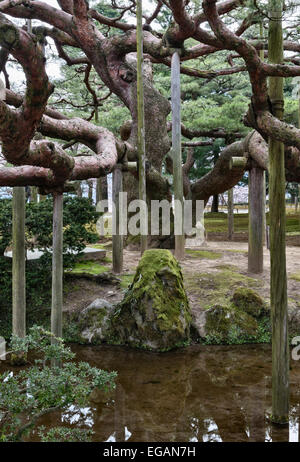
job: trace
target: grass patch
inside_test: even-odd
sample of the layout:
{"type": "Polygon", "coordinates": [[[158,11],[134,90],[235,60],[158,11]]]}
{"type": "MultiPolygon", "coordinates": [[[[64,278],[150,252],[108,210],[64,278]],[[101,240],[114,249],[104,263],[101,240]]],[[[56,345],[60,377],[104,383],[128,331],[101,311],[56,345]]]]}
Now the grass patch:
{"type": "MultiPolygon", "coordinates": [[[[204,213],[204,225],[207,232],[223,233],[227,232],[228,228],[228,221],[227,214],[223,212],[217,213],[204,213]]],[[[286,217],[286,233],[289,235],[295,235],[300,234],[300,222],[299,215],[295,213],[289,213],[286,217]]],[[[234,228],[235,232],[248,232],[248,213],[234,213],[234,228]]],[[[267,221],[268,226],[269,224],[269,212],[266,215],[267,221]]]]}
{"type": "Polygon", "coordinates": [[[79,262],[75,263],[73,267],[70,269],[65,270],[66,272],[70,272],[73,274],[77,274],[84,273],[93,274],[95,275],[109,271],[109,268],[94,261],[82,261],[84,262],[79,262]]]}
{"type": "Polygon", "coordinates": [[[186,249],[186,253],[195,258],[211,259],[212,260],[218,259],[222,257],[222,253],[213,252],[213,251],[202,250],[186,249]]]}
{"type": "Polygon", "coordinates": [[[89,247],[93,248],[98,249],[108,250],[112,248],[112,241],[110,240],[108,241],[103,243],[89,244],[88,243],[88,247],[89,247]]]}
{"type": "Polygon", "coordinates": [[[300,272],[296,273],[295,273],[288,276],[289,279],[292,279],[300,282],[300,272]]]}
{"type": "Polygon", "coordinates": [[[248,253],[248,250],[232,249],[228,249],[224,250],[224,252],[228,252],[240,254],[244,254],[244,255],[248,253]]]}
{"type": "Polygon", "coordinates": [[[238,267],[236,265],[228,264],[222,264],[220,265],[216,265],[214,268],[222,270],[228,270],[238,272],[238,267]]]}

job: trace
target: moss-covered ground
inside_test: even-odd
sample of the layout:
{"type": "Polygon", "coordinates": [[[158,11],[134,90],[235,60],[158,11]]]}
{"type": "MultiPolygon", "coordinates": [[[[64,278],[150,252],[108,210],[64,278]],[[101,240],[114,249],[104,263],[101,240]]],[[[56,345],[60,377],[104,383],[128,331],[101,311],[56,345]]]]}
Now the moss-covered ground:
{"type": "MultiPolygon", "coordinates": [[[[228,228],[227,214],[224,212],[212,213],[208,212],[210,213],[205,213],[204,220],[204,224],[205,228],[208,233],[226,233],[228,228]]],[[[296,235],[300,234],[300,215],[295,213],[290,212],[287,213],[286,230],[287,235],[296,235]]],[[[234,213],[234,228],[236,233],[242,233],[240,232],[248,233],[248,213],[234,213]]],[[[269,212],[266,215],[267,220],[267,224],[269,224],[269,212]]]]}
{"type": "Polygon", "coordinates": [[[214,260],[218,259],[222,257],[222,253],[204,250],[188,249],[186,249],[186,253],[190,256],[196,258],[209,259],[214,260]]]}
{"type": "MultiPolygon", "coordinates": [[[[72,274],[78,274],[85,273],[95,275],[100,274],[106,272],[110,270],[109,266],[105,266],[95,261],[84,261],[80,262],[76,262],[70,269],[66,269],[65,272],[72,272],[72,274]]],[[[108,263],[112,260],[108,259],[106,259],[107,263],[108,263]]],[[[104,261],[106,260],[101,260],[104,261]]]]}

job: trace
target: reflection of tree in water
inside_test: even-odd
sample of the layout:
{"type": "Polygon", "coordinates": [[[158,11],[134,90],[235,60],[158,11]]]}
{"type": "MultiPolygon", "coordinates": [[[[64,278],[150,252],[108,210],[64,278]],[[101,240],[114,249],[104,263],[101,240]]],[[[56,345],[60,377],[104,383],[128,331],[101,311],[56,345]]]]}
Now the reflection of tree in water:
{"type": "MultiPolygon", "coordinates": [[[[86,348],[77,348],[77,355],[82,360],[88,360],[92,366],[118,371],[117,388],[108,398],[101,393],[93,399],[91,407],[79,416],[77,411],[77,424],[87,428],[93,421],[94,441],[241,441],[289,441],[289,429],[275,427],[269,424],[265,417],[266,410],[271,406],[271,347],[254,345],[237,347],[213,346],[198,346],[162,354],[149,353],[114,347],[86,348]]],[[[293,439],[297,438],[300,396],[299,381],[300,371],[295,369],[291,375],[291,392],[293,439]]],[[[69,414],[64,412],[64,421],[75,422],[74,413],[68,410],[69,414]]],[[[52,421],[51,425],[57,425],[57,421],[52,421]]],[[[49,420],[43,425],[49,425],[49,420]]]]}

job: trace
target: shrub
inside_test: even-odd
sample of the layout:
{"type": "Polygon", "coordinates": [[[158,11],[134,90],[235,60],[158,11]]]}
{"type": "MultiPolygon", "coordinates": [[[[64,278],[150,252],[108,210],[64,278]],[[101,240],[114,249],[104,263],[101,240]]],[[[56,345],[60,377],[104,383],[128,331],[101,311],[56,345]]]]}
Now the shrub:
{"type": "MultiPolygon", "coordinates": [[[[22,441],[38,423],[38,419],[43,416],[59,410],[63,410],[72,405],[83,407],[88,404],[90,395],[93,389],[97,388],[105,391],[115,387],[114,381],[117,372],[108,372],[91,366],[85,362],[74,363],[75,354],[65,346],[62,340],[55,338],[56,343],[52,344],[53,335],[40,327],[34,325],[26,339],[20,339],[13,336],[10,345],[10,350],[16,352],[33,350],[38,357],[31,366],[21,370],[17,373],[10,371],[0,374],[0,441],[22,441]],[[50,366],[53,358],[61,363],[61,367],[50,366]]],[[[38,427],[38,433],[43,441],[64,440],[82,441],[90,437],[91,432],[86,430],[57,427],[52,428],[47,433],[43,427],[38,427]]]]}
{"type": "MultiPolygon", "coordinates": [[[[98,241],[98,235],[92,230],[90,225],[94,225],[97,221],[100,215],[91,201],[87,198],[80,198],[76,196],[64,196],[64,209],[63,213],[64,235],[64,252],[65,256],[70,250],[73,253],[78,253],[82,251],[87,243],[92,243],[98,241]]],[[[38,203],[26,203],[26,214],[25,225],[26,243],[28,248],[36,247],[41,250],[48,251],[52,249],[52,223],[53,201],[52,196],[38,203]]],[[[2,199],[0,202],[0,255],[3,255],[6,248],[11,244],[12,236],[12,199],[2,199]]]]}

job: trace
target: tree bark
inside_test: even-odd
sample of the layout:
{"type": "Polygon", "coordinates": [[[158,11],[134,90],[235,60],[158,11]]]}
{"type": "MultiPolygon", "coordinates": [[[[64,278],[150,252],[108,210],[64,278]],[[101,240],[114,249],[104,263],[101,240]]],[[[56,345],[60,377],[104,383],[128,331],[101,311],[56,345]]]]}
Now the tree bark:
{"type": "Polygon", "coordinates": [[[219,209],[218,206],[219,208],[219,196],[218,194],[214,194],[213,197],[211,208],[211,213],[218,213],[219,209]]]}
{"type": "MultiPolygon", "coordinates": [[[[271,418],[274,423],[285,424],[289,422],[289,354],[288,331],[287,296],[286,256],[285,251],[285,229],[286,225],[285,210],[285,182],[284,149],[283,143],[269,138],[269,186],[270,208],[270,242],[271,264],[271,300],[272,322],[272,414],[271,418]]],[[[269,29],[269,59],[271,63],[280,64],[283,60],[282,31],[282,0],[269,0],[269,12],[270,16],[269,29]]],[[[283,79],[279,77],[269,77],[269,94],[274,116],[281,121],[283,117],[283,79]]]]}
{"type": "Polygon", "coordinates": [[[263,227],[264,221],[264,202],[263,198],[264,192],[264,171],[258,167],[253,167],[249,172],[249,195],[248,206],[249,210],[248,235],[248,271],[254,273],[259,273],[263,272],[263,239],[264,231],[263,227]]]}

